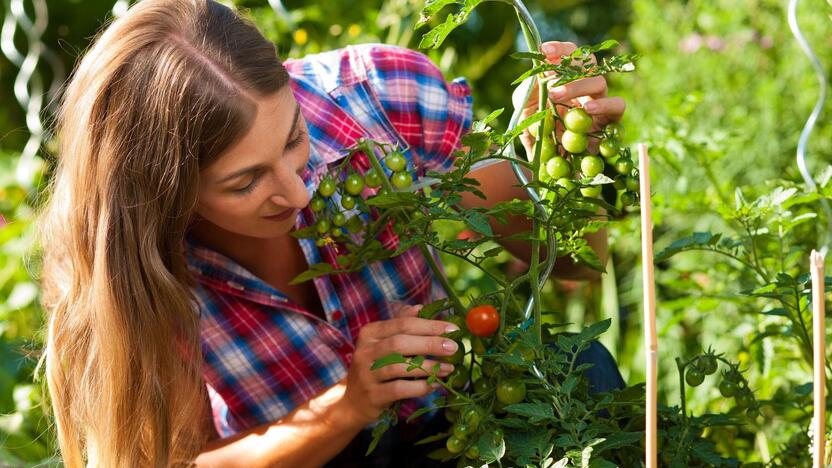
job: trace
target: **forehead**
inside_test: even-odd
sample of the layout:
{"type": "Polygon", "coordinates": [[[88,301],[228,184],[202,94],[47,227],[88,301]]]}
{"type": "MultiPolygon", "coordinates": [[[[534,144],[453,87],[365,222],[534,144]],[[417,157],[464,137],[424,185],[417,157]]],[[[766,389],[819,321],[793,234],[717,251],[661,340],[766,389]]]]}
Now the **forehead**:
{"type": "Polygon", "coordinates": [[[289,133],[292,127],[295,110],[297,104],[289,86],[285,87],[276,93],[259,99],[256,103],[256,116],[251,126],[243,137],[219,156],[209,167],[205,168],[205,172],[221,176],[253,164],[265,163],[273,159],[290,137],[289,133]]]}

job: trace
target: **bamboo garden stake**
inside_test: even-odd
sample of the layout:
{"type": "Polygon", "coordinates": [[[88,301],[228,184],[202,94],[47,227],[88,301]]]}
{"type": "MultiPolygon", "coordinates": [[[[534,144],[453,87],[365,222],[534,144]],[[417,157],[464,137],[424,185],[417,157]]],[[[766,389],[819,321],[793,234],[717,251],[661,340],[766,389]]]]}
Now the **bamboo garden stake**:
{"type": "Polygon", "coordinates": [[[639,160],[642,248],[642,252],[644,319],[644,329],[646,368],[646,412],[645,431],[646,437],[645,464],[647,468],[657,468],[657,344],[655,309],[655,285],[654,281],[652,223],[648,154],[646,144],[638,144],[639,160]]]}
{"type": "Polygon", "coordinates": [[[813,360],[814,384],[813,464],[814,468],[820,468],[825,466],[825,381],[825,340],[824,255],[813,250],[810,257],[811,269],[813,316],[813,339],[814,349],[813,360]]]}

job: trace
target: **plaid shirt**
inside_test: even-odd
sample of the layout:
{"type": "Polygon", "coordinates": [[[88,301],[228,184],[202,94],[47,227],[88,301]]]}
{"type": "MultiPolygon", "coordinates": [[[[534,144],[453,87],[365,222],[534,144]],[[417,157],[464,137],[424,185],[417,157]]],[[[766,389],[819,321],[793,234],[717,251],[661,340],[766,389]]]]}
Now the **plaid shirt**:
{"type": "MultiPolygon", "coordinates": [[[[200,314],[201,338],[204,360],[203,373],[211,400],[215,425],[222,438],[263,424],[277,421],[346,375],[360,328],[369,322],[391,318],[390,303],[426,304],[445,295],[416,247],[395,258],[370,264],[356,273],[326,276],[313,280],[323,305],[326,321],[300,306],[226,256],[198,244],[188,236],[186,246],[189,268],[198,283],[195,293],[200,314]]],[[[462,77],[447,83],[438,68],[423,54],[404,48],[378,44],[363,44],[283,62],[291,76],[290,84],[309,129],[310,158],[303,176],[310,196],[331,164],[344,157],[341,150],[363,137],[400,145],[411,167],[417,167],[419,175],[427,170],[442,171],[452,166],[452,152],[460,147],[460,136],[469,130],[472,118],[470,87],[462,77]]],[[[334,246],[317,247],[312,239],[300,239],[307,263],[334,262],[336,254],[334,246]]],[[[314,221],[308,208],[299,212],[295,227],[301,229],[314,221]]],[[[389,248],[395,248],[398,240],[389,227],[380,240],[389,248]]],[[[426,402],[412,399],[402,405],[402,417],[426,402]]],[[[360,172],[369,168],[365,155],[359,155],[351,162],[360,172]]]]}

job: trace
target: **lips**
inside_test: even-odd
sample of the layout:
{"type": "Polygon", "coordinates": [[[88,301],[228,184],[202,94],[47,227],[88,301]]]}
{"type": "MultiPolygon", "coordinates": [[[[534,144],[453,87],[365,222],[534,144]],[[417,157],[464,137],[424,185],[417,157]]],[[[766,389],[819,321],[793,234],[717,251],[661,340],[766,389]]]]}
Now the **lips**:
{"type": "Polygon", "coordinates": [[[269,216],[265,216],[265,218],[275,220],[283,220],[287,219],[292,216],[295,212],[295,210],[293,209],[288,209],[277,214],[269,216]]]}

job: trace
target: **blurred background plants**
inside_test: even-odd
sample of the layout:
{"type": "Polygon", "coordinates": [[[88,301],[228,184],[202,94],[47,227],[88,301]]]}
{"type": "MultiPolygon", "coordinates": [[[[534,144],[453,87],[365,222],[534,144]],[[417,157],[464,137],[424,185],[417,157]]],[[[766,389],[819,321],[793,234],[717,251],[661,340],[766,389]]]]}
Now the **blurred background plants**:
{"type": "MultiPolygon", "coordinates": [[[[651,147],[656,252],[695,232],[721,233],[758,250],[769,274],[786,273],[795,279],[808,270],[808,249],[817,246],[826,221],[799,178],[794,158],[798,135],[819,93],[818,81],[787,27],[785,2],[778,0],[529,0],[528,4],[545,39],[592,43],[611,38],[621,42],[621,52],[638,52],[637,72],[613,77],[609,94],[623,96],[629,105],[624,121],[628,145],[645,140],[651,147]],[[750,213],[764,217],[754,232],[745,232],[732,213],[779,188],[798,190],[778,207],[750,207],[750,213]],[[803,214],[802,223],[777,233],[778,217],[791,219],[803,214]]],[[[46,128],[58,99],[58,87],[105,20],[129,5],[123,0],[3,0],[1,12],[5,19],[0,70],[0,240],[0,466],[59,465],[38,385],[32,377],[42,337],[43,313],[38,304],[37,257],[31,253],[31,220],[55,156],[48,130],[40,137],[39,119],[46,128]],[[20,72],[31,69],[25,55],[40,59],[32,75],[20,72]],[[40,103],[35,97],[58,83],[40,103]]],[[[727,432],[717,427],[705,429],[722,453],[747,463],[795,467],[809,462],[806,429],[811,414],[810,371],[788,317],[773,312],[768,299],[741,293],[763,285],[750,269],[719,254],[696,251],[669,256],[657,264],[661,402],[669,406],[678,405],[679,380],[674,357],[691,357],[710,347],[740,363],[762,407],[741,431],[727,432]]],[[[423,4],[421,0],[288,1],[270,0],[225,0],[242,9],[277,46],[280,57],[297,57],[360,42],[383,42],[415,48],[421,34],[413,30],[423,4]]],[[[610,231],[611,255],[607,275],[597,283],[550,282],[544,291],[551,322],[570,322],[573,329],[609,317],[614,323],[602,339],[616,356],[628,383],[643,381],[638,217],[624,217],[610,231]]],[[[465,76],[473,87],[476,119],[509,103],[511,82],[523,65],[507,56],[522,45],[520,32],[501,4],[478,7],[472,18],[437,51],[426,52],[448,77],[465,76]]],[[[832,62],[832,6],[821,0],[803,0],[798,11],[801,27],[829,73],[832,62]]],[[[832,158],[832,132],[828,103],[807,150],[811,169],[820,178],[832,158]]],[[[725,411],[732,404],[720,395],[714,378],[687,391],[687,410],[696,414],[725,411]]],[[[446,271],[456,288],[475,296],[493,287],[481,273],[452,258],[445,258],[446,271]]],[[[493,260],[505,270],[518,267],[506,253],[493,260]]],[[[455,233],[460,227],[448,224],[445,229],[455,233]]]]}

